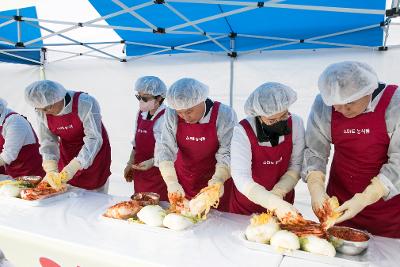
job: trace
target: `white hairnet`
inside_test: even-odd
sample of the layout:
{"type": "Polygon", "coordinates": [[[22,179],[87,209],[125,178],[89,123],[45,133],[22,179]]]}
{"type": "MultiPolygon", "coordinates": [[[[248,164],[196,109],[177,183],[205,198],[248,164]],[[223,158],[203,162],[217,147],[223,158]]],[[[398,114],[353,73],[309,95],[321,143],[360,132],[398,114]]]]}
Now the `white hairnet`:
{"type": "Polygon", "coordinates": [[[1,98],[0,99],[0,115],[2,115],[2,114],[7,107],[8,103],[7,105],[7,101],[1,98]]]}
{"type": "Polygon", "coordinates": [[[48,80],[41,80],[43,81],[38,81],[31,84],[25,89],[25,98],[27,102],[31,105],[36,108],[43,108],[47,106],[51,105],[63,99],[67,92],[63,86],[57,82],[52,81],[48,80]]]}
{"type": "Polygon", "coordinates": [[[318,82],[318,86],[323,100],[326,105],[331,106],[337,104],[346,104],[361,98],[372,93],[378,86],[378,77],[374,70],[368,65],[364,63],[352,61],[346,61],[333,64],[327,67],[321,75],[318,82]]]}
{"type": "Polygon", "coordinates": [[[153,76],[145,76],[138,79],[135,84],[135,91],[148,94],[155,96],[161,96],[165,99],[167,89],[166,86],[162,80],[157,77],[153,76]]]}
{"type": "Polygon", "coordinates": [[[294,103],[297,99],[297,93],[291,88],[283,84],[275,82],[269,82],[263,84],[253,91],[247,99],[245,103],[244,109],[246,114],[250,116],[271,116],[284,111],[288,109],[290,105],[294,103]]]}
{"type": "Polygon", "coordinates": [[[188,109],[206,100],[208,96],[209,90],[208,86],[192,78],[183,78],[170,85],[172,86],[168,89],[166,98],[168,105],[172,108],[176,110],[188,109]]]}

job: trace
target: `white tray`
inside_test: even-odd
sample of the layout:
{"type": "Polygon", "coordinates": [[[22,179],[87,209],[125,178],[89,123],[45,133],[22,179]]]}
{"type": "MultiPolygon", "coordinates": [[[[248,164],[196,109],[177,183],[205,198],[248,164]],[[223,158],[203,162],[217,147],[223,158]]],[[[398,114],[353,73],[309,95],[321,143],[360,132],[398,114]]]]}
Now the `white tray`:
{"type": "MultiPolygon", "coordinates": [[[[280,253],[286,256],[297,258],[328,264],[342,266],[369,266],[369,263],[366,251],[359,255],[355,256],[350,256],[342,254],[337,252],[335,257],[331,257],[320,255],[315,254],[308,252],[300,250],[295,250],[295,251],[280,253]]],[[[245,235],[242,231],[241,233],[234,233],[240,240],[242,244],[246,247],[250,249],[272,253],[279,253],[271,245],[265,244],[249,241],[246,239],[245,235]]]]}
{"type": "MultiPolygon", "coordinates": [[[[205,221],[201,221],[183,230],[174,230],[166,227],[160,226],[162,227],[151,226],[144,224],[139,223],[131,222],[127,220],[116,219],[103,216],[103,214],[100,215],[100,219],[101,221],[110,223],[114,225],[126,225],[133,228],[143,230],[159,233],[171,233],[175,235],[178,234],[182,234],[194,232],[196,230],[205,227],[208,223],[209,220],[216,216],[215,211],[212,210],[208,215],[206,220],[205,221]]],[[[168,204],[167,202],[160,202],[160,204],[159,205],[165,209],[167,208],[168,204]]]]}
{"type": "Polygon", "coordinates": [[[45,206],[61,200],[67,199],[72,197],[76,197],[80,195],[84,192],[84,189],[76,188],[77,187],[68,186],[68,188],[66,192],[50,197],[43,199],[30,201],[15,197],[8,197],[0,196],[0,203],[11,204],[30,206],[45,206]]]}

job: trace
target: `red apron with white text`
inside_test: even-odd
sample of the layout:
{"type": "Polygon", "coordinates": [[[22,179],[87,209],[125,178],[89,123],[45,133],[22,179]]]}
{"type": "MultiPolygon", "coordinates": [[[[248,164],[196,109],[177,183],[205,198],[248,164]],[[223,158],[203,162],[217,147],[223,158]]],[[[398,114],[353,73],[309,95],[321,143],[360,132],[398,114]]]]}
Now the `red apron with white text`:
{"type": "MultiPolygon", "coordinates": [[[[154,150],[156,141],[154,137],[153,127],[156,122],[165,112],[164,109],[157,114],[153,120],[146,120],[142,119],[142,114],[139,114],[137,121],[137,128],[135,136],[135,154],[134,163],[138,164],[149,159],[154,158],[154,150]]],[[[166,185],[160,173],[159,168],[154,166],[146,171],[134,170],[134,188],[135,192],[152,192],[160,194],[160,200],[167,201],[168,197],[166,185]]]]}
{"type": "MultiPolygon", "coordinates": [[[[217,162],[215,156],[219,148],[216,123],[220,104],[219,102],[214,102],[209,122],[202,124],[198,123],[194,124],[187,123],[178,116],[178,124],[176,137],[178,148],[177,158],[175,162],[175,166],[179,182],[184,189],[186,198],[191,199],[199,193],[202,188],[206,187],[209,180],[213,175],[215,171],[215,166],[217,162]]],[[[223,211],[228,211],[230,196],[232,188],[232,180],[230,177],[224,184],[224,193],[220,200],[218,210],[223,211]]]]}
{"type": "MultiPolygon", "coordinates": [[[[249,122],[245,119],[240,122],[245,130],[250,141],[252,154],[252,177],[254,181],[264,187],[268,190],[272,190],[276,183],[278,183],[281,177],[287,172],[291,158],[293,145],[292,138],[292,130],[290,134],[284,136],[284,141],[276,146],[272,147],[264,146],[259,145],[257,137],[252,128],[249,122]]],[[[230,212],[239,214],[248,215],[255,213],[261,213],[268,211],[265,208],[251,201],[237,189],[234,184],[230,207],[230,212]]],[[[284,200],[292,204],[294,201],[294,189],[285,196],[284,200]]],[[[288,118],[289,128],[292,129],[292,119],[288,118]]]]}
{"type": "MultiPolygon", "coordinates": [[[[378,175],[382,166],[389,160],[387,154],[390,141],[386,126],[385,117],[385,113],[397,86],[389,85],[385,89],[374,112],[363,113],[354,118],[347,118],[332,108],[332,120],[331,124],[332,142],[335,148],[334,154],[327,191],[330,196],[337,196],[339,200],[340,204],[350,199],[357,193],[362,193],[370,183],[372,178],[378,175]]],[[[341,224],[347,226],[367,231],[375,235],[396,238],[400,238],[400,194],[387,201],[382,199],[375,203],[368,206],[352,219],[346,221],[341,224]]]]}
{"type": "MultiPolygon", "coordinates": [[[[10,164],[6,164],[4,167],[4,173],[14,178],[22,176],[39,176],[44,177],[45,173],[42,167],[42,158],[39,152],[39,146],[38,139],[35,132],[31,126],[31,128],[33,133],[36,141],[36,143],[22,146],[20,150],[16,159],[10,164]]],[[[2,134],[2,126],[0,126],[0,152],[2,151],[4,146],[5,140],[2,134]]],[[[3,125],[6,121],[8,117],[12,115],[18,113],[12,112],[7,115],[4,120],[3,125]]]]}
{"type": "MultiPolygon", "coordinates": [[[[78,103],[81,92],[76,92],[73,97],[72,102],[72,112],[68,114],[58,116],[46,115],[47,117],[48,126],[51,132],[59,137],[60,158],[58,166],[60,171],[74,158],[78,155],[84,144],[83,138],[85,137],[84,128],[78,114],[78,103]]],[[[85,169],[80,170],[76,174],[68,183],[74,186],[90,190],[96,189],[102,187],[106,182],[111,173],[110,171],[111,159],[111,147],[110,147],[108,135],[103,124],[102,125],[102,134],[103,144],[93,161],[92,165],[85,169]]]]}

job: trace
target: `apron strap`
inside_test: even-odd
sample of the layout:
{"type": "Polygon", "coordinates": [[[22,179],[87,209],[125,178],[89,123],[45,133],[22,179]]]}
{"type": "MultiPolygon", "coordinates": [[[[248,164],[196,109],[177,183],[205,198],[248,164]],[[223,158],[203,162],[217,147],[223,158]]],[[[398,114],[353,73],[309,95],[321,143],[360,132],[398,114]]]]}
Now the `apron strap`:
{"type": "Polygon", "coordinates": [[[212,108],[212,112],[210,118],[210,123],[213,123],[211,124],[216,125],[216,122],[219,111],[219,108],[221,103],[217,101],[215,101],[213,106],[212,108]]]}
{"type": "MultiPolygon", "coordinates": [[[[28,118],[20,114],[15,112],[12,112],[10,113],[4,118],[3,124],[3,126],[6,121],[6,119],[12,115],[17,114],[15,115],[20,115],[22,117],[26,120],[27,120],[30,126],[32,131],[35,138],[36,144],[40,143],[39,142],[38,138],[31,124],[27,119],[28,118]]],[[[3,127],[1,125],[0,130],[0,135],[2,132],[3,127]]]]}
{"type": "Polygon", "coordinates": [[[390,103],[392,97],[397,89],[398,86],[396,85],[388,85],[385,89],[378,104],[376,108],[376,111],[386,111],[386,109],[390,103]]]}
{"type": "Polygon", "coordinates": [[[76,114],[78,113],[78,109],[79,97],[83,92],[75,92],[75,93],[72,100],[72,111],[75,115],[76,114]]]}
{"type": "Polygon", "coordinates": [[[154,122],[158,120],[163,114],[164,116],[165,110],[164,108],[163,110],[158,113],[154,118],[153,120],[154,122]]]}
{"type": "MultiPolygon", "coordinates": [[[[248,137],[252,147],[255,147],[255,145],[258,145],[257,138],[257,137],[252,128],[248,120],[247,119],[244,119],[238,123],[244,128],[244,129],[248,137]]],[[[254,116],[253,118],[255,119],[254,116]]]]}
{"type": "Polygon", "coordinates": [[[10,113],[6,115],[3,121],[3,125],[1,126],[0,127],[0,134],[2,134],[2,130],[5,123],[8,117],[12,116],[10,115],[19,114],[15,112],[10,112],[10,113]]]}

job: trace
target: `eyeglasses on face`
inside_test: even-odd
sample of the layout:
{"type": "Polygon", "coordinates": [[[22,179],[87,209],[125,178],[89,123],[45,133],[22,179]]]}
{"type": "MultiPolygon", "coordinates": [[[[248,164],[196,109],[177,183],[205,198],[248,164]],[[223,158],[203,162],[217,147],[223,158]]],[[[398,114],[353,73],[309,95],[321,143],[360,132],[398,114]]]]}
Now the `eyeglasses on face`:
{"type": "Polygon", "coordinates": [[[288,120],[290,118],[291,114],[288,112],[287,112],[283,114],[278,118],[272,118],[274,119],[261,118],[260,116],[260,120],[266,124],[267,125],[271,125],[281,121],[288,120]]]}
{"type": "Polygon", "coordinates": [[[54,104],[50,105],[49,105],[43,108],[35,108],[35,110],[44,112],[48,112],[53,108],[54,104]]]}
{"type": "Polygon", "coordinates": [[[134,96],[140,101],[141,100],[144,102],[148,102],[149,100],[156,99],[157,96],[141,96],[137,94],[137,95],[134,96]]]}

